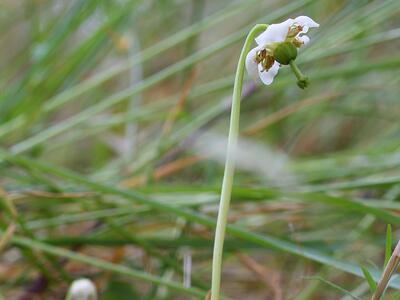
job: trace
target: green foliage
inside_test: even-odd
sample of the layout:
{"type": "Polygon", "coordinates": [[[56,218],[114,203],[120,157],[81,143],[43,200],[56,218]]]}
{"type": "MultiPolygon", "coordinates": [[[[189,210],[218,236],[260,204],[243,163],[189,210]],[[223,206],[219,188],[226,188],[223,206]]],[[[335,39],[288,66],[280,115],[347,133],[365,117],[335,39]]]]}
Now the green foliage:
{"type": "Polygon", "coordinates": [[[373,294],[375,292],[377,284],[376,283],[368,269],[364,267],[361,267],[365,278],[369,286],[371,294],[373,294]]]}
{"type": "Polygon", "coordinates": [[[308,278],[311,279],[318,280],[321,282],[331,287],[332,288],[337,290],[343,294],[347,295],[352,299],[357,300],[361,300],[360,298],[354,295],[350,292],[336,284],[325,279],[319,276],[315,276],[313,277],[308,278]]]}
{"type": "Polygon", "coordinates": [[[102,298],[104,300],[112,300],[116,299],[123,300],[131,300],[140,299],[140,297],[137,292],[133,289],[132,284],[128,284],[128,283],[111,279],[107,284],[107,285],[102,298]]]}
{"type": "Polygon", "coordinates": [[[385,252],[384,267],[384,269],[387,265],[387,263],[388,263],[392,253],[392,229],[390,224],[387,225],[386,236],[385,252]]]}

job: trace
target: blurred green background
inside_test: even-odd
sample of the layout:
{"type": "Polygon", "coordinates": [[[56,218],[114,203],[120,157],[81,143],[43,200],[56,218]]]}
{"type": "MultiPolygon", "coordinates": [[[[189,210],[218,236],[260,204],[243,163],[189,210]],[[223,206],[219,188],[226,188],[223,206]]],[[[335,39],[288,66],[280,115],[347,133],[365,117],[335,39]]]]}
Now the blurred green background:
{"type": "MultiPolygon", "coordinates": [[[[63,299],[71,280],[84,276],[95,281],[101,299],[204,299],[210,285],[213,234],[223,170],[233,79],[241,47],[248,31],[254,24],[280,22],[299,15],[308,15],[320,24],[320,28],[310,31],[311,43],[302,49],[297,60],[301,69],[312,80],[308,90],[300,90],[289,68],[282,68],[271,87],[256,85],[246,75],[241,116],[241,133],[230,219],[224,257],[223,292],[228,299],[370,299],[369,287],[359,266],[367,267],[376,280],[384,260],[386,225],[392,224],[394,244],[399,236],[400,162],[400,103],[400,2],[396,0],[355,1],[309,0],[217,0],[1,0],[0,6],[0,196],[2,203],[0,214],[0,299],[63,299]]],[[[385,299],[399,299],[400,279],[395,277],[385,299]]]]}

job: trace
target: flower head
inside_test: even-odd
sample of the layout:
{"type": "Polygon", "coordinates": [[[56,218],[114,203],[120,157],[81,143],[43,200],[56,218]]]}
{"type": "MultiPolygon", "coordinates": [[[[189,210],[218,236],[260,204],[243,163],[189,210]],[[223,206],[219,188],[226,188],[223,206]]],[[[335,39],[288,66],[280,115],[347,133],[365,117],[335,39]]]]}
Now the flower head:
{"type": "Polygon", "coordinates": [[[73,282],[70,287],[68,292],[68,296],[67,299],[76,300],[97,300],[97,294],[95,285],[93,284],[91,280],[85,278],[81,278],[74,281],[73,282]]]}
{"type": "Polygon", "coordinates": [[[309,28],[318,27],[320,25],[307,16],[300,16],[294,19],[289,19],[281,23],[269,25],[266,30],[257,37],[255,39],[257,46],[248,52],[246,59],[246,68],[249,74],[256,80],[260,78],[263,83],[267,85],[271,84],[281,65],[287,65],[291,61],[295,59],[297,55],[297,49],[308,43],[310,41],[309,37],[304,34],[308,32],[309,28]]]}

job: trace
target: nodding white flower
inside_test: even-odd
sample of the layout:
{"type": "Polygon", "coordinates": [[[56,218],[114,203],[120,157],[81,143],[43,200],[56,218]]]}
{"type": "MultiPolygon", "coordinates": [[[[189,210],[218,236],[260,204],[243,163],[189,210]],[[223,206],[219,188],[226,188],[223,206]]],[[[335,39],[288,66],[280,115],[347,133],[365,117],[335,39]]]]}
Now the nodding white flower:
{"type": "Polygon", "coordinates": [[[250,76],[257,80],[260,78],[263,83],[267,85],[271,84],[279,69],[282,64],[288,64],[290,60],[295,59],[297,54],[296,48],[299,48],[310,41],[309,37],[304,34],[308,32],[309,28],[319,27],[319,24],[314,21],[310,18],[306,16],[300,16],[294,19],[289,19],[281,23],[269,25],[266,30],[257,37],[255,39],[257,46],[248,53],[246,59],[246,68],[250,76]],[[282,60],[276,51],[279,46],[285,44],[285,48],[290,47],[294,48],[288,53],[293,53],[292,57],[288,60],[282,60]]]}
{"type": "Polygon", "coordinates": [[[69,300],[97,300],[97,293],[95,285],[93,284],[91,280],[85,278],[81,278],[74,281],[73,282],[70,287],[67,298],[69,300]]]}

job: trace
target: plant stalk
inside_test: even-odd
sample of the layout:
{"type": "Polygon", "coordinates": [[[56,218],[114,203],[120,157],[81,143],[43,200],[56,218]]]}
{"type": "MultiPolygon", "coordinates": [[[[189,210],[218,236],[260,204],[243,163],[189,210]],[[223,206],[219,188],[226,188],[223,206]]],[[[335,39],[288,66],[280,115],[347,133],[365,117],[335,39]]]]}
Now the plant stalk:
{"type": "Polygon", "coordinates": [[[252,44],[253,40],[258,33],[265,30],[268,25],[264,24],[258,24],[253,27],[249,33],[243,46],[238,63],[235,77],[232,102],[229,133],[228,139],[226,160],[220,200],[218,216],[216,228],[214,245],[212,269],[211,300],[220,300],[220,288],[222,263],[223,247],[227,222],[227,218],[231,196],[235,164],[235,155],[239,131],[240,104],[243,82],[246,57],[252,44]]]}
{"type": "Polygon", "coordinates": [[[390,279],[393,274],[396,270],[399,264],[400,260],[400,241],[399,241],[394,250],[381,276],[374,294],[372,298],[372,300],[380,300],[385,291],[388,285],[390,279]]]}

